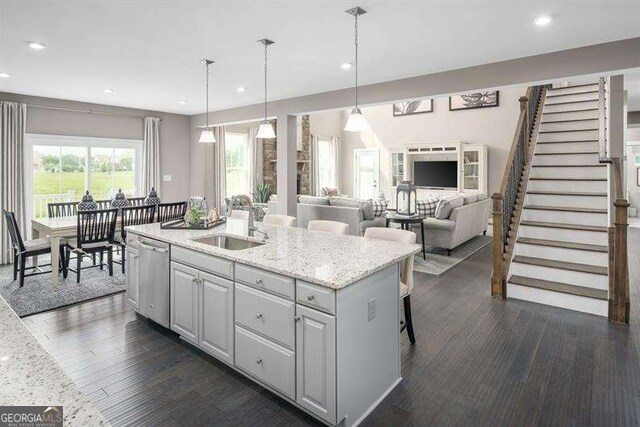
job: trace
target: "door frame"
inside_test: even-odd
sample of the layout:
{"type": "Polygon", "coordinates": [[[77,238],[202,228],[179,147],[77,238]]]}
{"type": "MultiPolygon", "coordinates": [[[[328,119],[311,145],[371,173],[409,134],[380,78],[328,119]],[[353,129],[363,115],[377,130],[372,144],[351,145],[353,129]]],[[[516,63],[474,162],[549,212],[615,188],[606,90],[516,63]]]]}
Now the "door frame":
{"type": "MultiPolygon", "coordinates": [[[[374,154],[375,156],[376,165],[374,173],[375,180],[377,188],[377,192],[379,192],[381,187],[380,186],[380,148],[358,148],[353,150],[353,179],[354,197],[360,198],[359,192],[358,179],[358,174],[357,159],[358,153],[362,153],[369,152],[374,154]]],[[[377,196],[375,193],[373,197],[377,196]]]]}

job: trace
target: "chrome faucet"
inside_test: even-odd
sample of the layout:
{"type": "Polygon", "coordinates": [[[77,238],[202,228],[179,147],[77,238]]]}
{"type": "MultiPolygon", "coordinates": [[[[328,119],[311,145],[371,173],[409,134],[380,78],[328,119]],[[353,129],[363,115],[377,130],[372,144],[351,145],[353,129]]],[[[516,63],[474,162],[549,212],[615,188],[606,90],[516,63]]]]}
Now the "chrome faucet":
{"type": "Polygon", "coordinates": [[[255,233],[257,232],[263,235],[263,240],[265,241],[269,239],[268,234],[254,226],[250,226],[249,229],[249,235],[252,237],[254,237],[255,233]]]}

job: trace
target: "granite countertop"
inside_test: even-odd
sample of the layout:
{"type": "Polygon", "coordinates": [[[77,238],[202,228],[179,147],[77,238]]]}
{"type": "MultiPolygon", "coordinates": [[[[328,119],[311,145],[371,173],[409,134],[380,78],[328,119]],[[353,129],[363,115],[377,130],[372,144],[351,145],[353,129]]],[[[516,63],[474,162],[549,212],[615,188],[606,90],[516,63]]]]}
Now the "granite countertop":
{"type": "Polygon", "coordinates": [[[63,406],[64,426],[106,426],[110,425],[102,415],[80,391],[45,350],[4,300],[0,296],[0,405],[17,406],[63,406]]]}
{"type": "Polygon", "coordinates": [[[253,240],[261,240],[249,237],[247,221],[228,219],[227,223],[210,230],[163,230],[158,223],[127,227],[128,232],[155,239],[259,268],[335,289],[340,289],[389,266],[420,251],[420,246],[403,244],[348,235],[339,235],[293,227],[289,228],[255,223],[258,228],[268,233],[269,238],[265,244],[254,248],[232,251],[196,242],[191,239],[216,234],[229,234],[253,240]]]}

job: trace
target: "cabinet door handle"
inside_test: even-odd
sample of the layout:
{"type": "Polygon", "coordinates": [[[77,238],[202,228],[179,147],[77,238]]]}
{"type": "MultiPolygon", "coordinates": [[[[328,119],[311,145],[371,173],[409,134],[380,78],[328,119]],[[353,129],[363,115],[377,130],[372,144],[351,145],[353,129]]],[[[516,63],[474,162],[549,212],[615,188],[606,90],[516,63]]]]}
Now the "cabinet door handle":
{"type": "Polygon", "coordinates": [[[256,282],[257,285],[262,285],[263,283],[262,279],[258,278],[257,278],[255,282],[256,282]]]}
{"type": "Polygon", "coordinates": [[[315,301],[315,295],[309,295],[308,297],[307,295],[307,300],[311,302],[315,301]]]}
{"type": "Polygon", "coordinates": [[[299,322],[301,320],[301,316],[295,316],[294,318],[295,322],[299,322]]]}
{"type": "Polygon", "coordinates": [[[259,359],[256,359],[256,364],[261,365],[262,365],[263,362],[261,358],[257,358],[259,359]]]}
{"type": "Polygon", "coordinates": [[[262,319],[263,317],[264,316],[260,313],[256,313],[256,316],[255,314],[256,319],[262,319]]]}
{"type": "Polygon", "coordinates": [[[150,304],[149,307],[152,308],[153,308],[153,304],[150,304]]]}

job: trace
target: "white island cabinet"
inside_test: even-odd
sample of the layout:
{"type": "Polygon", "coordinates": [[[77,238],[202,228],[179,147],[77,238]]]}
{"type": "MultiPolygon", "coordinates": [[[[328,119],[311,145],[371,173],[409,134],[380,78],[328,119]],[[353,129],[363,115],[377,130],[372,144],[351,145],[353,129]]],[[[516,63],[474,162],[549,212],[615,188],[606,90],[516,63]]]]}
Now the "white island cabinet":
{"type": "MultiPolygon", "coordinates": [[[[170,328],[185,340],[232,367],[299,408],[329,425],[351,426],[359,424],[401,380],[400,361],[399,261],[419,250],[419,246],[377,242],[353,236],[334,236],[310,233],[306,230],[277,228],[269,230],[270,240],[264,245],[240,251],[229,251],[195,242],[193,233],[178,231],[164,232],[154,224],[129,228],[129,233],[170,243],[170,303],[166,309],[170,316],[170,328]],[[311,261],[313,247],[325,248],[311,261]],[[337,245],[335,251],[326,251],[327,244],[337,245]],[[360,259],[345,261],[346,254],[360,259]],[[373,249],[381,250],[380,254],[371,255],[373,249]]],[[[127,296],[131,304],[135,303],[136,261],[129,265],[127,296]]],[[[128,249],[134,255],[135,238],[128,249]]]]}

